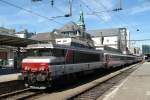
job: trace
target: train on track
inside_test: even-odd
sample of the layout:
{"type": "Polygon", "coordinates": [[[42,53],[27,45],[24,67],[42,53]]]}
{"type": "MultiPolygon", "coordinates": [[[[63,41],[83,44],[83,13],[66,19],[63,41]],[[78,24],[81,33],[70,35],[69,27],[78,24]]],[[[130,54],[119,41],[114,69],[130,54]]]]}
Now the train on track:
{"type": "Polygon", "coordinates": [[[22,75],[26,86],[33,88],[37,87],[38,88],[44,89],[48,87],[51,87],[53,81],[54,81],[60,78],[73,75],[84,74],[89,72],[93,72],[98,69],[105,68],[103,69],[108,69],[121,66],[128,65],[135,63],[136,63],[142,60],[142,57],[135,56],[131,55],[126,55],[119,53],[113,53],[102,50],[97,50],[93,48],[83,47],[71,46],[63,45],[47,43],[43,44],[36,44],[30,45],[26,48],[28,57],[24,58],[22,61],[22,75]]]}

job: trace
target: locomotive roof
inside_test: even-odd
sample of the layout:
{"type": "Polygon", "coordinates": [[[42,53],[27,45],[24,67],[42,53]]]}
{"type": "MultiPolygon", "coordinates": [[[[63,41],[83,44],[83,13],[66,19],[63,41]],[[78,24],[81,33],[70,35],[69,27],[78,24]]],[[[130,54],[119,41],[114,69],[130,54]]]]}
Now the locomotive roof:
{"type": "Polygon", "coordinates": [[[53,48],[60,49],[69,49],[81,51],[84,51],[96,53],[101,53],[104,51],[100,50],[99,50],[87,48],[76,47],[72,46],[63,45],[48,43],[44,43],[46,44],[36,44],[28,45],[26,49],[41,49],[48,48],[55,49],[53,48]]]}
{"type": "Polygon", "coordinates": [[[118,53],[111,53],[106,51],[105,50],[104,55],[106,54],[111,55],[113,55],[118,56],[116,55],[120,56],[124,56],[133,57],[137,57],[134,55],[130,55],[118,53]]]}

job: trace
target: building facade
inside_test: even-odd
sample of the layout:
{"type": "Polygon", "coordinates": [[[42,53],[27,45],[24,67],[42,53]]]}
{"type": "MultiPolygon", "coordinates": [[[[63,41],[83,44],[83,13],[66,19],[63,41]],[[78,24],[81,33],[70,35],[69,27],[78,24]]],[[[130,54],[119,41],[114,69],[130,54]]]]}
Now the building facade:
{"type": "Polygon", "coordinates": [[[92,39],[90,34],[86,32],[86,28],[84,20],[84,16],[83,11],[80,11],[80,15],[79,20],[77,23],[73,22],[72,21],[65,24],[65,25],[58,29],[55,29],[51,32],[38,33],[38,34],[32,37],[32,39],[37,40],[37,39],[43,41],[47,42],[51,42],[55,43],[56,42],[55,39],[64,38],[69,38],[73,40],[76,39],[79,41],[84,41],[91,46],[94,46],[93,43],[92,39]]]}
{"type": "MultiPolygon", "coordinates": [[[[14,59],[16,55],[17,49],[18,48],[10,46],[4,45],[0,45],[0,66],[14,66],[14,59]]],[[[22,38],[28,38],[32,36],[33,35],[35,34],[33,33],[31,33],[26,30],[24,30],[20,32],[16,32],[16,30],[14,29],[9,29],[2,27],[0,27],[0,34],[6,35],[5,34],[9,36],[12,36],[17,37],[15,36],[22,38]]],[[[4,41],[2,40],[0,39],[0,41],[4,41]]]]}
{"type": "MultiPolygon", "coordinates": [[[[14,56],[14,48],[13,47],[0,45],[0,66],[4,66],[8,65],[9,66],[13,66],[13,60],[12,60],[14,56]]],[[[14,30],[16,29],[9,29],[2,27],[0,27],[0,33],[2,33],[14,35],[16,31],[14,30]]]]}
{"type": "Polygon", "coordinates": [[[131,54],[137,55],[141,55],[142,53],[142,51],[140,47],[131,47],[130,50],[131,54]]]}
{"type": "Polygon", "coordinates": [[[30,38],[36,34],[37,33],[30,32],[29,33],[27,29],[23,29],[25,30],[18,32],[16,32],[13,34],[21,38],[30,38]]]}
{"type": "Polygon", "coordinates": [[[128,47],[129,47],[128,43],[129,37],[129,33],[127,29],[128,28],[114,28],[110,29],[105,29],[91,30],[87,31],[93,36],[92,39],[94,42],[94,46],[95,44],[96,48],[99,48],[106,45],[106,46],[111,47],[117,49],[119,49],[121,52],[126,54],[128,51],[128,47]]]}

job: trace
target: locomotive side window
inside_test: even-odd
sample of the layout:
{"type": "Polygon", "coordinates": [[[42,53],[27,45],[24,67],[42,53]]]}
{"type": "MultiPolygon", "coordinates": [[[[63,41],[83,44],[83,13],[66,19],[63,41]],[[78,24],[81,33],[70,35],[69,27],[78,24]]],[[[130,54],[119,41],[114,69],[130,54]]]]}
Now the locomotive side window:
{"type": "Polygon", "coordinates": [[[59,57],[63,57],[64,55],[65,54],[63,49],[33,49],[35,50],[31,49],[27,51],[27,55],[30,56],[52,56],[59,57]]]}
{"type": "Polygon", "coordinates": [[[32,56],[30,57],[34,56],[38,56],[39,54],[38,55],[38,50],[34,50],[30,49],[32,50],[27,50],[27,56],[32,56]]]}
{"type": "Polygon", "coordinates": [[[100,60],[100,58],[99,54],[86,52],[78,51],[74,51],[74,63],[82,63],[91,62],[95,62],[100,60]]]}
{"type": "Polygon", "coordinates": [[[51,51],[54,56],[59,57],[64,57],[65,55],[65,50],[61,49],[52,49],[51,51]]]}
{"type": "Polygon", "coordinates": [[[100,56],[99,59],[99,61],[103,61],[104,59],[103,60],[104,56],[102,52],[99,56],[100,56]]]}

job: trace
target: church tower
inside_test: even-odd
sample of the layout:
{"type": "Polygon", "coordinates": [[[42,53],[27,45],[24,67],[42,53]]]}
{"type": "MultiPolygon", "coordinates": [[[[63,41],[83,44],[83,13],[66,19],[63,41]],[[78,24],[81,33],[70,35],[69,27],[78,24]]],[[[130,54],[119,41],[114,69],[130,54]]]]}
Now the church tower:
{"type": "MultiPolygon", "coordinates": [[[[84,14],[82,10],[80,10],[80,16],[79,20],[77,24],[80,28],[81,30],[81,36],[85,37],[85,31],[86,29],[84,19],[84,14]]],[[[81,7],[81,6],[80,5],[80,7],[81,7]]]]}

